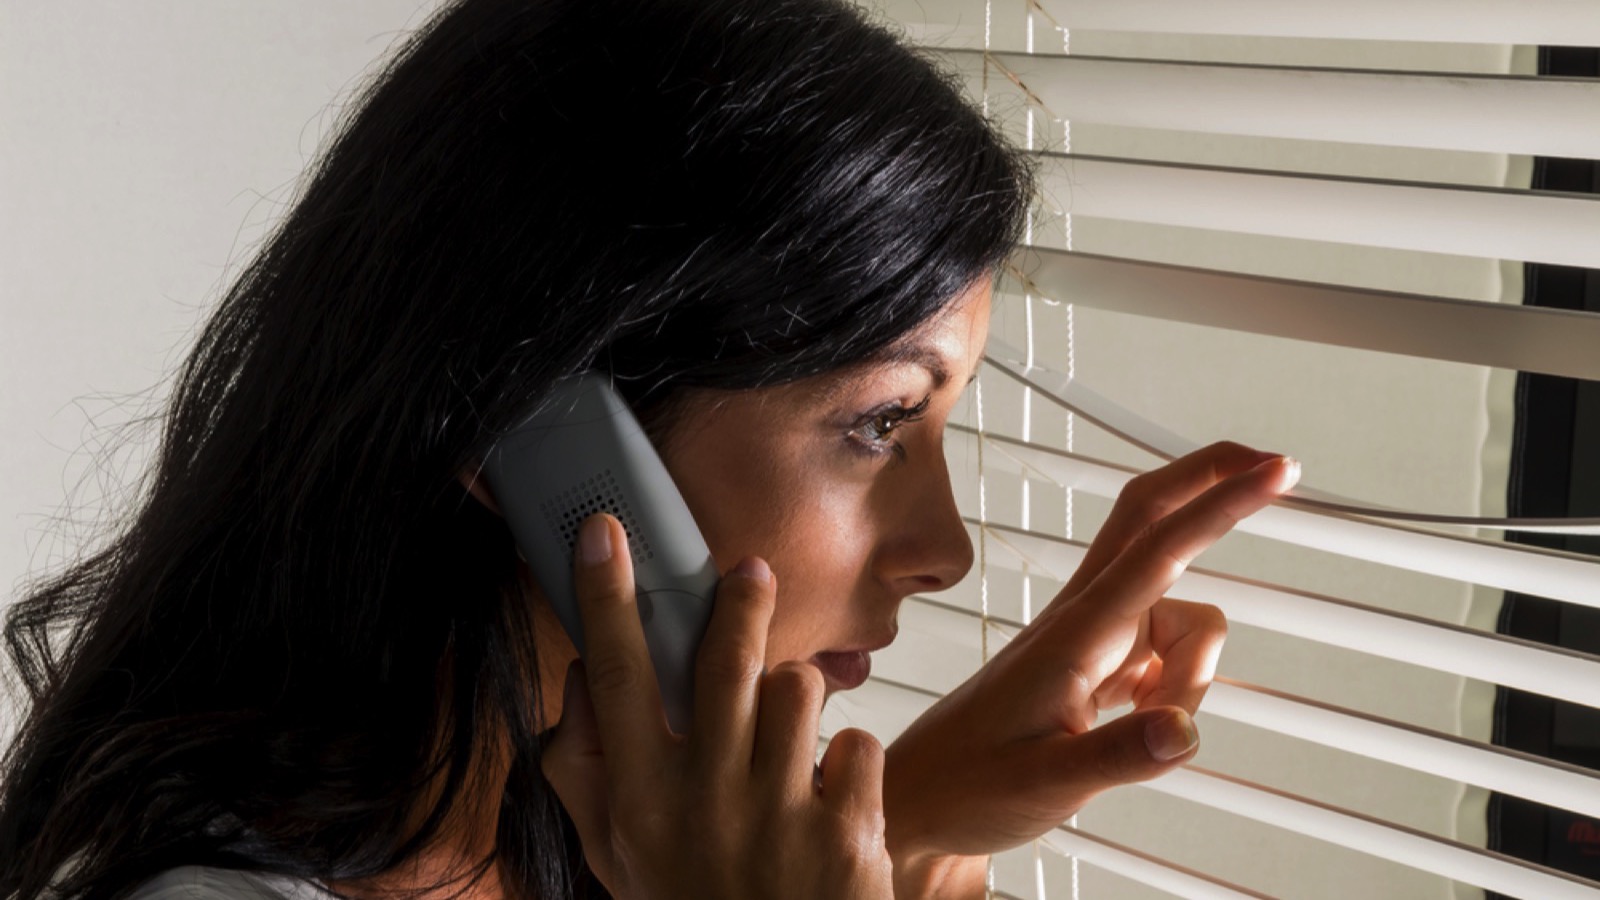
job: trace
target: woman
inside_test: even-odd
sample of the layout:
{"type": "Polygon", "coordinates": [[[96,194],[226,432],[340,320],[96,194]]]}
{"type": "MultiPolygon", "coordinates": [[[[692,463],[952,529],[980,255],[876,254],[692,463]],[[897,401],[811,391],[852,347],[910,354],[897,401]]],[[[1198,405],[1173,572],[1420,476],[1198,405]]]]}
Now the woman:
{"type": "Polygon", "coordinates": [[[0,804],[0,897],[388,895],[558,897],[607,889],[619,896],[976,896],[987,854],[1042,834],[1106,786],[1156,776],[1194,753],[1193,711],[1210,679],[1223,630],[1215,610],[1160,599],[1185,562],[1294,478],[1281,458],[1221,444],[1136,482],[1057,601],[979,673],[883,750],[860,732],[839,734],[813,774],[817,712],[824,695],[864,678],[864,654],[892,639],[900,601],[959,581],[972,562],[940,450],[941,429],[982,355],[992,274],[1019,234],[1029,192],[1027,168],[935,70],[846,7],[820,0],[460,0],[439,13],[387,67],[312,173],[292,213],[225,297],[178,376],[150,489],[115,540],[18,603],[6,624],[10,650],[33,703],[6,761],[0,804]],[[695,724],[684,739],[665,730],[642,651],[620,526],[603,516],[586,523],[574,563],[589,640],[585,669],[527,574],[476,468],[486,452],[561,377],[605,370],[644,420],[725,575],[701,655],[695,724]],[[1095,729],[1095,711],[1132,700],[1137,712],[1095,729]]]}

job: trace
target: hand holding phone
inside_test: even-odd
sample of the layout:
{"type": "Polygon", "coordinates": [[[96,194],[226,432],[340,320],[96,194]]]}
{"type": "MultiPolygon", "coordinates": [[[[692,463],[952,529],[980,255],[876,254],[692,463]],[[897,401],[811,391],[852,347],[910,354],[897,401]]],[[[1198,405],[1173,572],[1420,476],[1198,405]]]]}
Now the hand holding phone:
{"type": "Polygon", "coordinates": [[[719,574],[695,521],[640,424],[603,374],[591,373],[562,380],[532,415],[500,441],[484,460],[484,472],[523,556],[581,656],[585,651],[583,625],[573,584],[573,561],[580,524],[591,514],[602,512],[615,516],[625,527],[637,593],[639,613],[670,727],[686,735],[693,713],[695,659],[710,616],[719,574]]]}
{"type": "Polygon", "coordinates": [[[651,683],[651,663],[633,598],[634,578],[621,525],[608,514],[587,519],[573,571],[587,638],[587,659],[573,662],[566,675],[561,717],[540,757],[541,769],[575,825],[589,870],[617,897],[694,897],[703,900],[812,900],[819,897],[889,900],[894,894],[882,806],[883,749],[870,734],[847,728],[833,736],[819,766],[815,764],[818,726],[826,689],[817,667],[791,659],[764,671],[767,640],[780,584],[762,559],[748,556],[727,572],[718,584],[715,609],[700,651],[700,676],[693,733],[683,739],[666,731],[651,683]]]}

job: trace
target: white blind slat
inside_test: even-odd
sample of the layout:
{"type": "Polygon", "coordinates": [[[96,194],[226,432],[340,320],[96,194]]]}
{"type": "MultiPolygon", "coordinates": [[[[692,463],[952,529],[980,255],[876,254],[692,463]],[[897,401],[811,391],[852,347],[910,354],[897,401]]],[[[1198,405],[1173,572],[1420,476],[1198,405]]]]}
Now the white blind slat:
{"type": "Polygon", "coordinates": [[[1194,228],[1583,267],[1600,267],[1600,196],[1370,180],[1048,153],[1039,155],[1045,199],[1071,214],[1194,228]]]}
{"type": "MultiPolygon", "coordinates": [[[[1131,445],[1169,461],[1198,449],[1201,445],[1143,417],[1088,388],[1084,382],[1036,365],[1026,364],[1026,353],[991,335],[984,363],[1035,392],[1043,399],[1085,419],[1131,445]]],[[[1551,533],[1600,535],[1600,517],[1568,517],[1546,518],[1469,516],[1413,511],[1377,505],[1310,488],[1303,481],[1281,500],[1287,506],[1336,512],[1389,521],[1551,533]]]]}
{"type": "Polygon", "coordinates": [[[1381,858],[1510,895],[1545,900],[1594,900],[1600,884],[1424,833],[1190,765],[1139,786],[1217,808],[1381,858]]]}
{"type": "Polygon", "coordinates": [[[1600,381],[1600,315],[1576,311],[1472,301],[1299,282],[1035,247],[1029,247],[1013,258],[1014,267],[1035,295],[1097,308],[1233,330],[1354,348],[1600,381]]]}
{"type": "MultiPolygon", "coordinates": [[[[1073,29],[1153,33],[1398,41],[1515,44],[1555,46],[1600,46],[1600,16],[1595,16],[1592,0],[1520,0],[1516,3],[1469,3],[1458,0],[1342,0],[1337,4],[1286,3],[1281,0],[1210,0],[1202,5],[1186,0],[1037,0],[1039,6],[1060,25],[1073,29]]],[[[915,19],[916,12],[908,7],[903,15],[915,19]]]]}
{"type": "Polygon", "coordinates": [[[1041,843],[1060,854],[1070,856],[1130,879],[1191,900],[1246,900],[1268,896],[1173,863],[1070,826],[1061,826],[1041,837],[1041,843]]]}
{"type": "MultiPolygon", "coordinates": [[[[1270,585],[1190,566],[1169,593],[1172,597],[1217,605],[1230,621],[1527,691],[1600,709],[1600,659],[1581,653],[1451,625],[1313,593],[1270,585]]],[[[1016,529],[990,522],[984,525],[993,541],[989,564],[1004,567],[1009,550],[1018,563],[1064,579],[1080,564],[1086,544],[1016,529]]]]}
{"type": "MultiPolygon", "coordinates": [[[[1353,517],[1342,513],[1274,505],[1261,510],[1235,526],[1237,531],[1416,572],[1600,608],[1600,559],[1538,548],[1436,533],[1353,517]]],[[[1059,485],[1113,500],[1137,470],[991,433],[981,437],[991,451],[985,455],[985,464],[997,470],[1036,475],[1059,485]]],[[[980,441],[976,430],[952,424],[947,440],[980,441]]]]}
{"type": "Polygon", "coordinates": [[[1600,819],[1600,782],[1592,772],[1465,739],[1372,716],[1220,677],[1208,692],[1201,711],[1375,759],[1600,819]]]}
{"type": "MultiPolygon", "coordinates": [[[[1452,150],[1584,158],[1600,156],[1600,79],[1590,79],[1238,65],[1102,57],[997,52],[986,55],[997,71],[986,80],[991,95],[1003,88],[1002,73],[1039,101],[1052,117],[1075,122],[1195,132],[1452,150]]],[[[981,78],[985,56],[981,50],[949,49],[938,51],[953,69],[972,79],[981,78]]]]}

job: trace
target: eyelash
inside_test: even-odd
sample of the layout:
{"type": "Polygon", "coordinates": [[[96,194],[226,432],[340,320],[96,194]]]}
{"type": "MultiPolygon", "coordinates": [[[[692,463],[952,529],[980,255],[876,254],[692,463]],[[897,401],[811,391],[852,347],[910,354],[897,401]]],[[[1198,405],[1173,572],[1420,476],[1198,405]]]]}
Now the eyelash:
{"type": "Polygon", "coordinates": [[[913,406],[907,407],[897,402],[870,412],[857,421],[849,431],[848,435],[860,451],[871,456],[878,456],[891,451],[903,459],[905,454],[904,446],[889,437],[902,426],[918,421],[925,415],[931,403],[931,393],[913,406]]]}

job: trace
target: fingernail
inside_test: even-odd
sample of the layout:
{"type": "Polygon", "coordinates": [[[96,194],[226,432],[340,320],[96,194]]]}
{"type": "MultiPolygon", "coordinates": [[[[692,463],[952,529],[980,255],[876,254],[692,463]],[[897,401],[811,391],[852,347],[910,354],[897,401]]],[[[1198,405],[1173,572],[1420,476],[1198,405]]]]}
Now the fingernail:
{"type": "Polygon", "coordinates": [[[1298,482],[1301,472],[1301,463],[1295,458],[1284,455],[1273,455],[1256,465],[1255,469],[1264,471],[1271,469],[1277,469],[1279,479],[1277,489],[1279,493],[1289,490],[1298,482]]]}
{"type": "Polygon", "coordinates": [[[1298,459],[1286,456],[1283,460],[1284,473],[1280,491],[1287,491],[1299,482],[1301,475],[1301,464],[1298,459]]]}
{"type": "Polygon", "coordinates": [[[1155,719],[1148,723],[1145,730],[1145,740],[1149,751],[1156,760],[1164,762],[1183,756],[1197,746],[1199,737],[1192,718],[1183,710],[1175,710],[1170,713],[1155,719]]]}
{"type": "Polygon", "coordinates": [[[769,582],[771,577],[770,567],[760,557],[746,557],[735,566],[731,573],[762,582],[769,582]]]}
{"type": "Polygon", "coordinates": [[[582,562],[588,565],[594,565],[608,561],[612,555],[611,537],[608,523],[603,516],[597,514],[585,520],[580,527],[579,540],[579,554],[582,562]]]}

